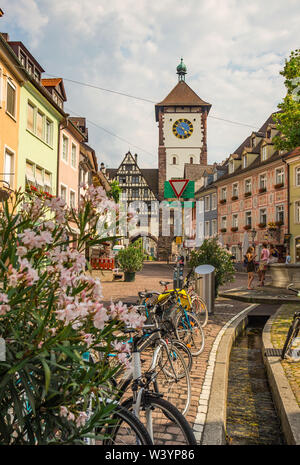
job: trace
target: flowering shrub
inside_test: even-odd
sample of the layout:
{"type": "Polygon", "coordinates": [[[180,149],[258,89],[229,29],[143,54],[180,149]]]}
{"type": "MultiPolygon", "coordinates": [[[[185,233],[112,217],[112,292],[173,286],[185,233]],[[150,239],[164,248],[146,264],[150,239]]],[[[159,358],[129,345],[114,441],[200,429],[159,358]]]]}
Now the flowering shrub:
{"type": "Polygon", "coordinates": [[[101,237],[97,233],[97,222],[112,210],[119,212],[116,203],[108,199],[102,187],[89,186],[82,197],[78,209],[67,210],[64,200],[36,191],[16,192],[11,200],[4,202],[0,217],[0,335],[6,341],[6,359],[0,362],[0,444],[36,444],[61,443],[71,444],[82,443],[85,436],[101,426],[115,405],[106,401],[110,387],[109,380],[122,363],[127,364],[128,344],[123,344],[120,330],[126,325],[137,328],[142,326],[144,319],[133,307],[129,308],[120,302],[106,307],[102,304],[101,283],[86,272],[87,263],[84,254],[86,247],[97,245],[111,239],[108,224],[101,237]],[[72,234],[70,220],[78,227],[77,249],[71,248],[68,236],[72,234]],[[107,362],[109,354],[116,354],[113,369],[107,362]],[[94,364],[85,358],[87,352],[94,354],[94,364]],[[86,415],[91,398],[93,403],[91,416],[86,415]]]}
{"type": "Polygon", "coordinates": [[[233,278],[235,271],[231,258],[231,253],[224,248],[220,242],[219,243],[215,237],[211,239],[205,239],[200,247],[196,250],[191,252],[191,256],[189,265],[192,267],[196,267],[199,265],[209,264],[215,267],[215,293],[217,296],[219,286],[229,281],[233,281],[233,278]]]}

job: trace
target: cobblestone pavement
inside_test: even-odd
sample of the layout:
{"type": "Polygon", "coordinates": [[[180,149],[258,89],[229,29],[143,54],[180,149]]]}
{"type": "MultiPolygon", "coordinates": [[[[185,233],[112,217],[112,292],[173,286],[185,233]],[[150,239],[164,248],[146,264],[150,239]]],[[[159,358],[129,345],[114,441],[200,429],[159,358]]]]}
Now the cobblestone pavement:
{"type": "MultiPolygon", "coordinates": [[[[209,396],[209,391],[208,386],[204,385],[204,381],[212,346],[220,330],[230,319],[248,306],[249,304],[222,298],[216,298],[214,313],[210,315],[207,325],[204,329],[205,335],[205,346],[203,352],[197,357],[193,357],[193,366],[190,374],[191,376],[192,394],[190,407],[186,417],[190,424],[194,426],[197,433],[201,433],[201,425],[199,426],[202,414],[205,418],[209,396]],[[200,395],[201,393],[201,403],[199,403],[200,395]]],[[[142,271],[137,273],[135,282],[130,283],[120,282],[103,282],[103,292],[104,302],[109,303],[110,299],[135,303],[138,291],[146,288],[149,290],[160,290],[159,280],[165,280],[172,281],[173,268],[165,263],[146,263],[142,271]]],[[[226,284],[222,289],[228,289],[232,287],[246,286],[247,278],[246,273],[237,273],[234,282],[226,284]]],[[[166,437],[167,444],[178,444],[177,440],[173,434],[171,441],[166,437]]]]}

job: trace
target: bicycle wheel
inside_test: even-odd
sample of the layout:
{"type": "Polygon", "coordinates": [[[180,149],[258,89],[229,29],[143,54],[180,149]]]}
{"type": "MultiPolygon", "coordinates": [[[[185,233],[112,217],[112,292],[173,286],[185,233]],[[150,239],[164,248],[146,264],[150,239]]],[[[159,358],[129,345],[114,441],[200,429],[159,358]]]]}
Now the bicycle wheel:
{"type": "MultiPolygon", "coordinates": [[[[141,407],[139,414],[140,421],[144,424],[154,444],[157,445],[163,444],[164,445],[197,445],[197,443],[192,428],[185,418],[174,405],[162,398],[148,392],[142,396],[141,407]]],[[[131,397],[125,401],[122,405],[130,410],[133,410],[133,398],[131,397]]]]}
{"type": "Polygon", "coordinates": [[[152,445],[153,443],[149,434],[140,420],[131,412],[123,406],[119,406],[112,416],[111,423],[105,427],[103,434],[104,438],[103,441],[96,441],[96,444],[101,445],[152,445]]]}
{"type": "Polygon", "coordinates": [[[207,324],[208,320],[208,310],[205,302],[202,298],[197,295],[193,294],[191,297],[193,311],[194,311],[201,324],[203,329],[207,324]]]}
{"type": "Polygon", "coordinates": [[[186,414],[189,408],[191,399],[191,385],[189,372],[184,361],[183,357],[174,344],[169,342],[168,349],[162,344],[157,360],[156,368],[155,366],[156,376],[154,382],[155,391],[163,394],[165,398],[171,403],[184,415],[186,414]]]}
{"type": "Polygon", "coordinates": [[[173,346],[177,349],[183,358],[186,366],[189,372],[191,371],[193,362],[193,358],[190,350],[186,345],[186,344],[182,342],[177,339],[172,339],[171,342],[173,346]]]}
{"type": "Polygon", "coordinates": [[[198,355],[203,352],[205,340],[204,335],[201,323],[196,315],[192,313],[185,310],[181,310],[176,316],[174,321],[174,325],[176,336],[181,342],[185,343],[190,350],[193,357],[198,355]]]}
{"type": "Polygon", "coordinates": [[[288,332],[284,345],[283,350],[282,348],[281,358],[284,359],[286,354],[287,354],[294,339],[298,335],[299,331],[299,322],[298,320],[294,320],[289,329],[288,332]]]}

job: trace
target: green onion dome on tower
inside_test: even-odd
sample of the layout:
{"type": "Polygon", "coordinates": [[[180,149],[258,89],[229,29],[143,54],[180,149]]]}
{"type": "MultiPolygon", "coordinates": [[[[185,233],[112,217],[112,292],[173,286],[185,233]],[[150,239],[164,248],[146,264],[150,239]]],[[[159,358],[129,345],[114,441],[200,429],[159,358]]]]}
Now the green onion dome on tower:
{"type": "Polygon", "coordinates": [[[183,62],[183,58],[181,58],[181,60],[180,64],[176,67],[179,80],[185,80],[185,74],[187,73],[187,69],[185,64],[183,62]]]}

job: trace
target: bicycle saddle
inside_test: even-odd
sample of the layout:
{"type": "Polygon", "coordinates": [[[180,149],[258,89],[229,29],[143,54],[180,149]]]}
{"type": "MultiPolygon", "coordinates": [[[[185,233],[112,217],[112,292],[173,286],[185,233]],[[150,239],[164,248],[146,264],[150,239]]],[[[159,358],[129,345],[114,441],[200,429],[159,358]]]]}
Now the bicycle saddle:
{"type": "Polygon", "coordinates": [[[153,296],[152,292],[144,291],[139,291],[138,294],[140,298],[152,297],[153,296]]]}
{"type": "Polygon", "coordinates": [[[163,281],[158,282],[163,286],[168,286],[166,285],[171,284],[171,282],[163,281]]]}

